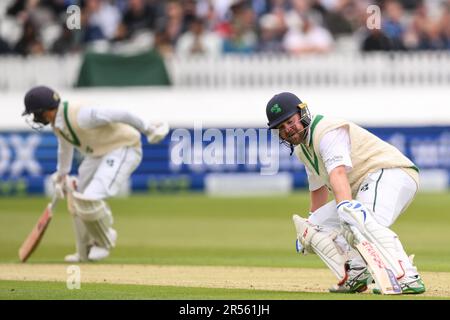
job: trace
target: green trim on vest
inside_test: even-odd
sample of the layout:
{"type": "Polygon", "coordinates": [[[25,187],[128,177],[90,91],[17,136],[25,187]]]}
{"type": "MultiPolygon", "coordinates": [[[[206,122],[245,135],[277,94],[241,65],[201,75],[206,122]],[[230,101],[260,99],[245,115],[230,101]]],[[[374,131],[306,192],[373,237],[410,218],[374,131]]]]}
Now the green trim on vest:
{"type": "Polygon", "coordinates": [[[77,136],[73,130],[70,124],[68,114],[68,102],[66,101],[63,102],[64,107],[63,111],[64,113],[64,117],[66,125],[72,137],[72,139],[70,139],[61,131],[63,130],[59,130],[60,134],[70,143],[80,148],[81,144],[77,136]]]}
{"type": "Polygon", "coordinates": [[[415,170],[417,173],[420,173],[420,171],[418,167],[416,166],[412,166],[408,168],[415,170]]]}
{"type": "Polygon", "coordinates": [[[319,164],[317,156],[313,150],[313,154],[312,156],[303,144],[302,143],[301,147],[304,154],[307,159],[313,167],[317,174],[320,175],[319,170],[319,164]],[[314,161],[310,158],[312,158],[313,155],[314,157],[314,161]]]}
{"type": "Polygon", "coordinates": [[[315,128],[319,122],[323,119],[323,116],[321,115],[316,115],[314,118],[314,120],[311,126],[310,136],[311,138],[311,145],[313,148],[313,135],[315,128]]]}
{"type": "Polygon", "coordinates": [[[319,122],[323,119],[323,115],[319,115],[315,116],[314,120],[311,126],[310,133],[310,138],[311,144],[310,142],[312,153],[313,154],[310,153],[306,147],[302,144],[301,145],[302,150],[305,156],[310,163],[313,167],[317,174],[320,175],[318,158],[314,151],[313,144],[313,135],[315,128],[319,122]],[[312,159],[314,156],[314,162],[312,159]]]}

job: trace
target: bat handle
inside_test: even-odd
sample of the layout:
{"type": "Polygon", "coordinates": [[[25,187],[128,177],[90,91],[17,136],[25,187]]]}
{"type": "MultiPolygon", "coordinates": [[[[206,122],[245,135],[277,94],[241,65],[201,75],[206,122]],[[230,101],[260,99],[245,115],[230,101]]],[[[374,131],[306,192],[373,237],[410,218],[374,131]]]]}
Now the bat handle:
{"type": "Polygon", "coordinates": [[[356,243],[360,243],[363,239],[363,236],[357,227],[353,226],[349,224],[347,224],[349,228],[352,232],[354,236],[356,241],[358,242],[356,243]]]}
{"type": "Polygon", "coordinates": [[[55,192],[52,197],[52,199],[49,205],[53,211],[54,207],[55,208],[57,203],[59,199],[57,195],[56,194],[55,192]]]}

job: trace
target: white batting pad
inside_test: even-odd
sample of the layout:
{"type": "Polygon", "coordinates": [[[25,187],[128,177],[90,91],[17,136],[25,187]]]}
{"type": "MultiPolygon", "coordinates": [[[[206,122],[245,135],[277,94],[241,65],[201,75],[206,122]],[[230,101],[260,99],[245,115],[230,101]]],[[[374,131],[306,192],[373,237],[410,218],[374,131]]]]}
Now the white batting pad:
{"type": "Polygon", "coordinates": [[[110,248],[115,246],[114,240],[112,238],[110,232],[109,232],[113,222],[111,211],[103,200],[92,200],[77,192],[73,192],[72,197],[74,210],[76,214],[83,222],[90,235],[98,246],[106,248],[110,248]]]}
{"type": "Polygon", "coordinates": [[[334,241],[338,234],[326,231],[312,224],[305,219],[297,215],[293,215],[293,219],[297,234],[297,237],[300,242],[307,251],[316,253],[325,263],[337,277],[339,281],[343,281],[346,277],[345,264],[349,257],[338,247],[334,241]]]}
{"type": "MultiPolygon", "coordinates": [[[[357,201],[352,201],[347,204],[338,205],[338,213],[340,218],[347,223],[356,227],[368,240],[374,244],[381,254],[386,262],[394,272],[397,278],[401,278],[405,273],[405,271],[400,263],[401,259],[401,255],[400,248],[398,248],[396,240],[398,237],[394,232],[378,223],[373,217],[371,212],[360,203],[357,201]]],[[[344,234],[347,240],[353,245],[353,237],[344,228],[344,234]]]]}

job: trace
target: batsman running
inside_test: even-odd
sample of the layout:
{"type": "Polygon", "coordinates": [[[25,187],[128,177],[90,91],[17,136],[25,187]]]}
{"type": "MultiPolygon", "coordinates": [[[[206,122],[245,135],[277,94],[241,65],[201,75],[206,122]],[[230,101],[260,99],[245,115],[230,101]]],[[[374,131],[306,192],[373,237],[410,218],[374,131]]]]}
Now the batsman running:
{"type": "Polygon", "coordinates": [[[33,129],[40,130],[49,123],[58,140],[57,169],[52,178],[58,198],[66,197],[69,210],[72,215],[76,241],[76,253],[65,256],[65,262],[75,262],[96,261],[106,258],[116,243],[118,233],[112,228],[113,216],[104,199],[117,195],[120,189],[140,163],[142,158],[142,150],[140,132],[146,135],[148,142],[152,144],[160,142],[169,133],[169,125],[164,122],[147,122],[127,111],[107,109],[78,104],[61,100],[59,94],[52,89],[44,86],[37,86],[27,92],[24,99],[25,109],[22,115],[27,117],[27,121],[33,129]],[[71,169],[75,147],[84,157],[78,169],[78,178],[68,176],[71,169]]]}
{"type": "MultiPolygon", "coordinates": [[[[385,142],[361,127],[349,121],[318,115],[311,116],[308,107],[294,93],[284,92],[272,97],[266,107],[269,128],[277,129],[282,142],[290,148],[304,165],[307,173],[310,195],[310,211],[307,219],[294,214],[293,218],[297,234],[297,249],[304,254],[308,252],[317,254],[331,270],[340,282],[328,290],[337,293],[352,293],[365,291],[372,280],[367,264],[355,247],[355,230],[373,244],[395,276],[403,294],[419,294],[425,292],[425,286],[413,262],[413,256],[408,257],[396,233],[389,228],[414,199],[419,185],[419,170],[409,159],[393,146],[385,142]],[[330,191],[334,197],[334,201],[328,201],[330,191]]],[[[380,293],[375,287],[374,292],[380,293]]]]}

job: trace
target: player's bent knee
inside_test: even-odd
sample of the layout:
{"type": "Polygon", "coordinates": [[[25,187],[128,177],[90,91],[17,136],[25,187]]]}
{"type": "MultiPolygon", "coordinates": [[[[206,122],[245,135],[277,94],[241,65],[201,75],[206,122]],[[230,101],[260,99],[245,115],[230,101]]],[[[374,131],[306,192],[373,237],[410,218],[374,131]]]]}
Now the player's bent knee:
{"type": "Polygon", "coordinates": [[[343,281],[346,277],[345,263],[348,259],[347,255],[338,247],[334,241],[339,233],[335,232],[326,231],[318,226],[312,224],[307,220],[297,215],[293,215],[293,219],[297,234],[298,241],[302,244],[306,251],[313,252],[319,256],[337,277],[339,281],[343,281]]]}
{"type": "Polygon", "coordinates": [[[94,221],[103,218],[107,213],[107,208],[106,203],[102,200],[91,199],[91,198],[86,196],[81,193],[75,192],[72,194],[73,198],[73,203],[76,213],[82,220],[89,221],[94,221]]]}
{"type": "Polygon", "coordinates": [[[73,208],[75,215],[79,217],[83,222],[91,237],[96,241],[97,245],[108,249],[115,246],[115,241],[110,229],[113,222],[112,215],[108,206],[103,200],[92,199],[78,192],[73,192],[72,194],[73,208]]]}
{"type": "Polygon", "coordinates": [[[343,223],[343,235],[352,247],[354,244],[353,237],[348,227],[348,225],[356,227],[370,242],[374,244],[381,254],[386,263],[389,265],[394,272],[397,278],[401,278],[405,273],[402,264],[400,263],[401,259],[400,253],[396,245],[397,235],[391,230],[379,224],[373,216],[372,212],[363,206],[360,202],[354,200],[352,201],[343,201],[337,205],[339,217],[343,223]]]}

